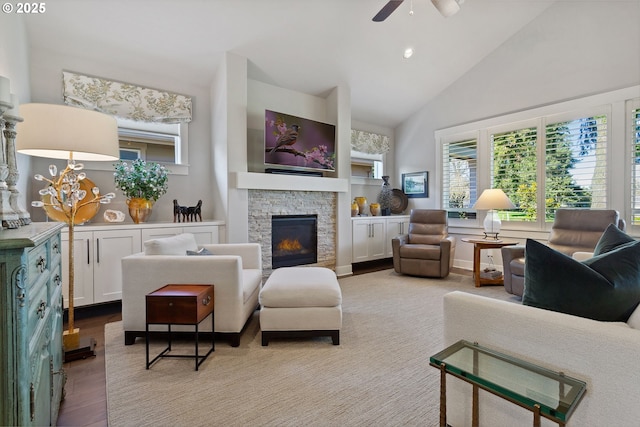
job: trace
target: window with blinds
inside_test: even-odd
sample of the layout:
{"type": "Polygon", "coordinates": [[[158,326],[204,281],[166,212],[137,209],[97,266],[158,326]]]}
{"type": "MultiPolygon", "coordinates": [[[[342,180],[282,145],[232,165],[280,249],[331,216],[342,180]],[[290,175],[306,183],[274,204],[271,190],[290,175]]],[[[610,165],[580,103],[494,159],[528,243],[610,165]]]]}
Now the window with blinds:
{"type": "Polygon", "coordinates": [[[545,221],[553,221],[556,209],[561,207],[576,208],[607,208],[607,115],[600,115],[562,122],[547,124],[545,131],[545,221]]]}
{"type": "Polygon", "coordinates": [[[519,129],[500,133],[490,134],[491,152],[492,157],[491,166],[491,188],[497,188],[502,189],[512,202],[516,205],[516,209],[505,211],[499,211],[499,215],[502,221],[535,221],[537,217],[537,193],[538,189],[537,176],[538,163],[537,154],[538,139],[536,126],[519,129]]]}
{"type": "Polygon", "coordinates": [[[477,197],[477,139],[474,139],[445,143],[442,150],[443,156],[443,183],[442,188],[443,206],[448,212],[449,218],[457,218],[466,219],[475,218],[475,212],[470,211],[471,207],[475,202],[477,197]]]}
{"type": "Polygon", "coordinates": [[[636,108],[631,111],[631,144],[632,174],[631,197],[631,221],[632,225],[640,225],[640,108],[636,108]]]}

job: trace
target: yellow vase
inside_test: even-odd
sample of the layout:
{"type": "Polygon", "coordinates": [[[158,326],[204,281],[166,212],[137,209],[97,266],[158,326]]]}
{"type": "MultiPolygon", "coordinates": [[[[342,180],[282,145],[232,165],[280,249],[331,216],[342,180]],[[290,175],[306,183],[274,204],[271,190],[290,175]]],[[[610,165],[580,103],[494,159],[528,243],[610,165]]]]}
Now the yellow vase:
{"type": "Polygon", "coordinates": [[[372,203],[370,206],[370,211],[373,216],[379,216],[381,215],[381,211],[380,204],[376,203],[372,203]]]}
{"type": "Polygon", "coordinates": [[[359,197],[355,197],[355,200],[359,208],[359,214],[362,215],[366,215],[369,209],[368,208],[368,202],[366,197],[360,196],[359,197]]]}
{"type": "Polygon", "coordinates": [[[351,216],[354,217],[358,215],[359,213],[359,208],[358,204],[354,200],[351,205],[351,216]]]}
{"type": "Polygon", "coordinates": [[[142,198],[131,198],[126,201],[128,207],[129,213],[133,221],[137,224],[146,222],[148,218],[152,212],[153,201],[142,198]]]}

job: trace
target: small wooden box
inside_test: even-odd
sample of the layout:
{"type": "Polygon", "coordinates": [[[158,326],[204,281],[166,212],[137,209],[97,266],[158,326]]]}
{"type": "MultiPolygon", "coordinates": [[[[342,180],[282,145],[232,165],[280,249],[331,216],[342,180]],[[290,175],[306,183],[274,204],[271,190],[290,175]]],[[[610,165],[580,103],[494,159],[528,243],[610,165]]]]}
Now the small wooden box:
{"type": "Polygon", "coordinates": [[[147,295],[146,296],[146,319],[148,324],[177,324],[194,325],[199,323],[213,312],[214,304],[214,285],[190,284],[169,284],[147,295]]]}

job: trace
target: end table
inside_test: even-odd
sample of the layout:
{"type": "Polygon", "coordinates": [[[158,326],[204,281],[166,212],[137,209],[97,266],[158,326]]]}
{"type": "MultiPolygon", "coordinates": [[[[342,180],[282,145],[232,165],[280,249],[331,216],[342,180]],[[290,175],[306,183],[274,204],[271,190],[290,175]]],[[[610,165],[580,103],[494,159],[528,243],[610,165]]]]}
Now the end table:
{"type": "Polygon", "coordinates": [[[504,282],[503,276],[493,279],[481,278],[480,275],[481,271],[480,266],[481,250],[486,249],[501,248],[505,246],[517,245],[520,242],[514,241],[509,241],[486,239],[478,239],[462,238],[462,242],[472,243],[474,246],[473,271],[475,282],[475,287],[479,287],[483,285],[502,285],[504,282]]]}
{"type": "Polygon", "coordinates": [[[214,285],[200,284],[169,284],[146,295],[146,370],[157,360],[164,357],[185,358],[195,358],[195,369],[197,372],[199,367],[204,361],[215,349],[214,332],[215,328],[214,317],[214,285]],[[166,354],[172,350],[171,324],[182,325],[195,325],[195,355],[166,354]],[[166,324],[168,328],[168,346],[150,362],[149,358],[149,324],[166,324]],[[211,346],[208,352],[203,356],[199,356],[199,340],[198,325],[210,314],[212,319],[211,346]]]}

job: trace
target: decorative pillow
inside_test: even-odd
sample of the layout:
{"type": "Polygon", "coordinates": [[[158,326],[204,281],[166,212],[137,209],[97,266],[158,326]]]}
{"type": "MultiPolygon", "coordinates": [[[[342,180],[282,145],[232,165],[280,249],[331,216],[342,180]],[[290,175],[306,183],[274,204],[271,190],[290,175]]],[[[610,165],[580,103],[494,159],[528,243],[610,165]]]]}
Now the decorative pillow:
{"type": "Polygon", "coordinates": [[[186,252],[187,255],[192,256],[212,255],[213,255],[210,251],[205,248],[202,248],[196,251],[188,250],[186,252]]]}
{"type": "Polygon", "coordinates": [[[628,235],[613,224],[610,224],[605,230],[596,245],[594,251],[594,256],[600,255],[611,251],[622,245],[635,242],[635,239],[628,235]]]}
{"type": "Polygon", "coordinates": [[[639,329],[640,331],[640,305],[638,305],[631,315],[627,321],[628,326],[635,329],[639,329]]]}
{"type": "Polygon", "coordinates": [[[198,249],[194,235],[189,233],[185,233],[174,236],[149,240],[144,242],[144,251],[145,255],[185,255],[187,250],[197,251],[198,249]]]}
{"type": "Polygon", "coordinates": [[[534,240],[528,239],[526,243],[525,284],[523,304],[602,321],[626,321],[640,301],[640,243],[634,241],[602,254],[581,262],[577,261],[534,240]]]}

